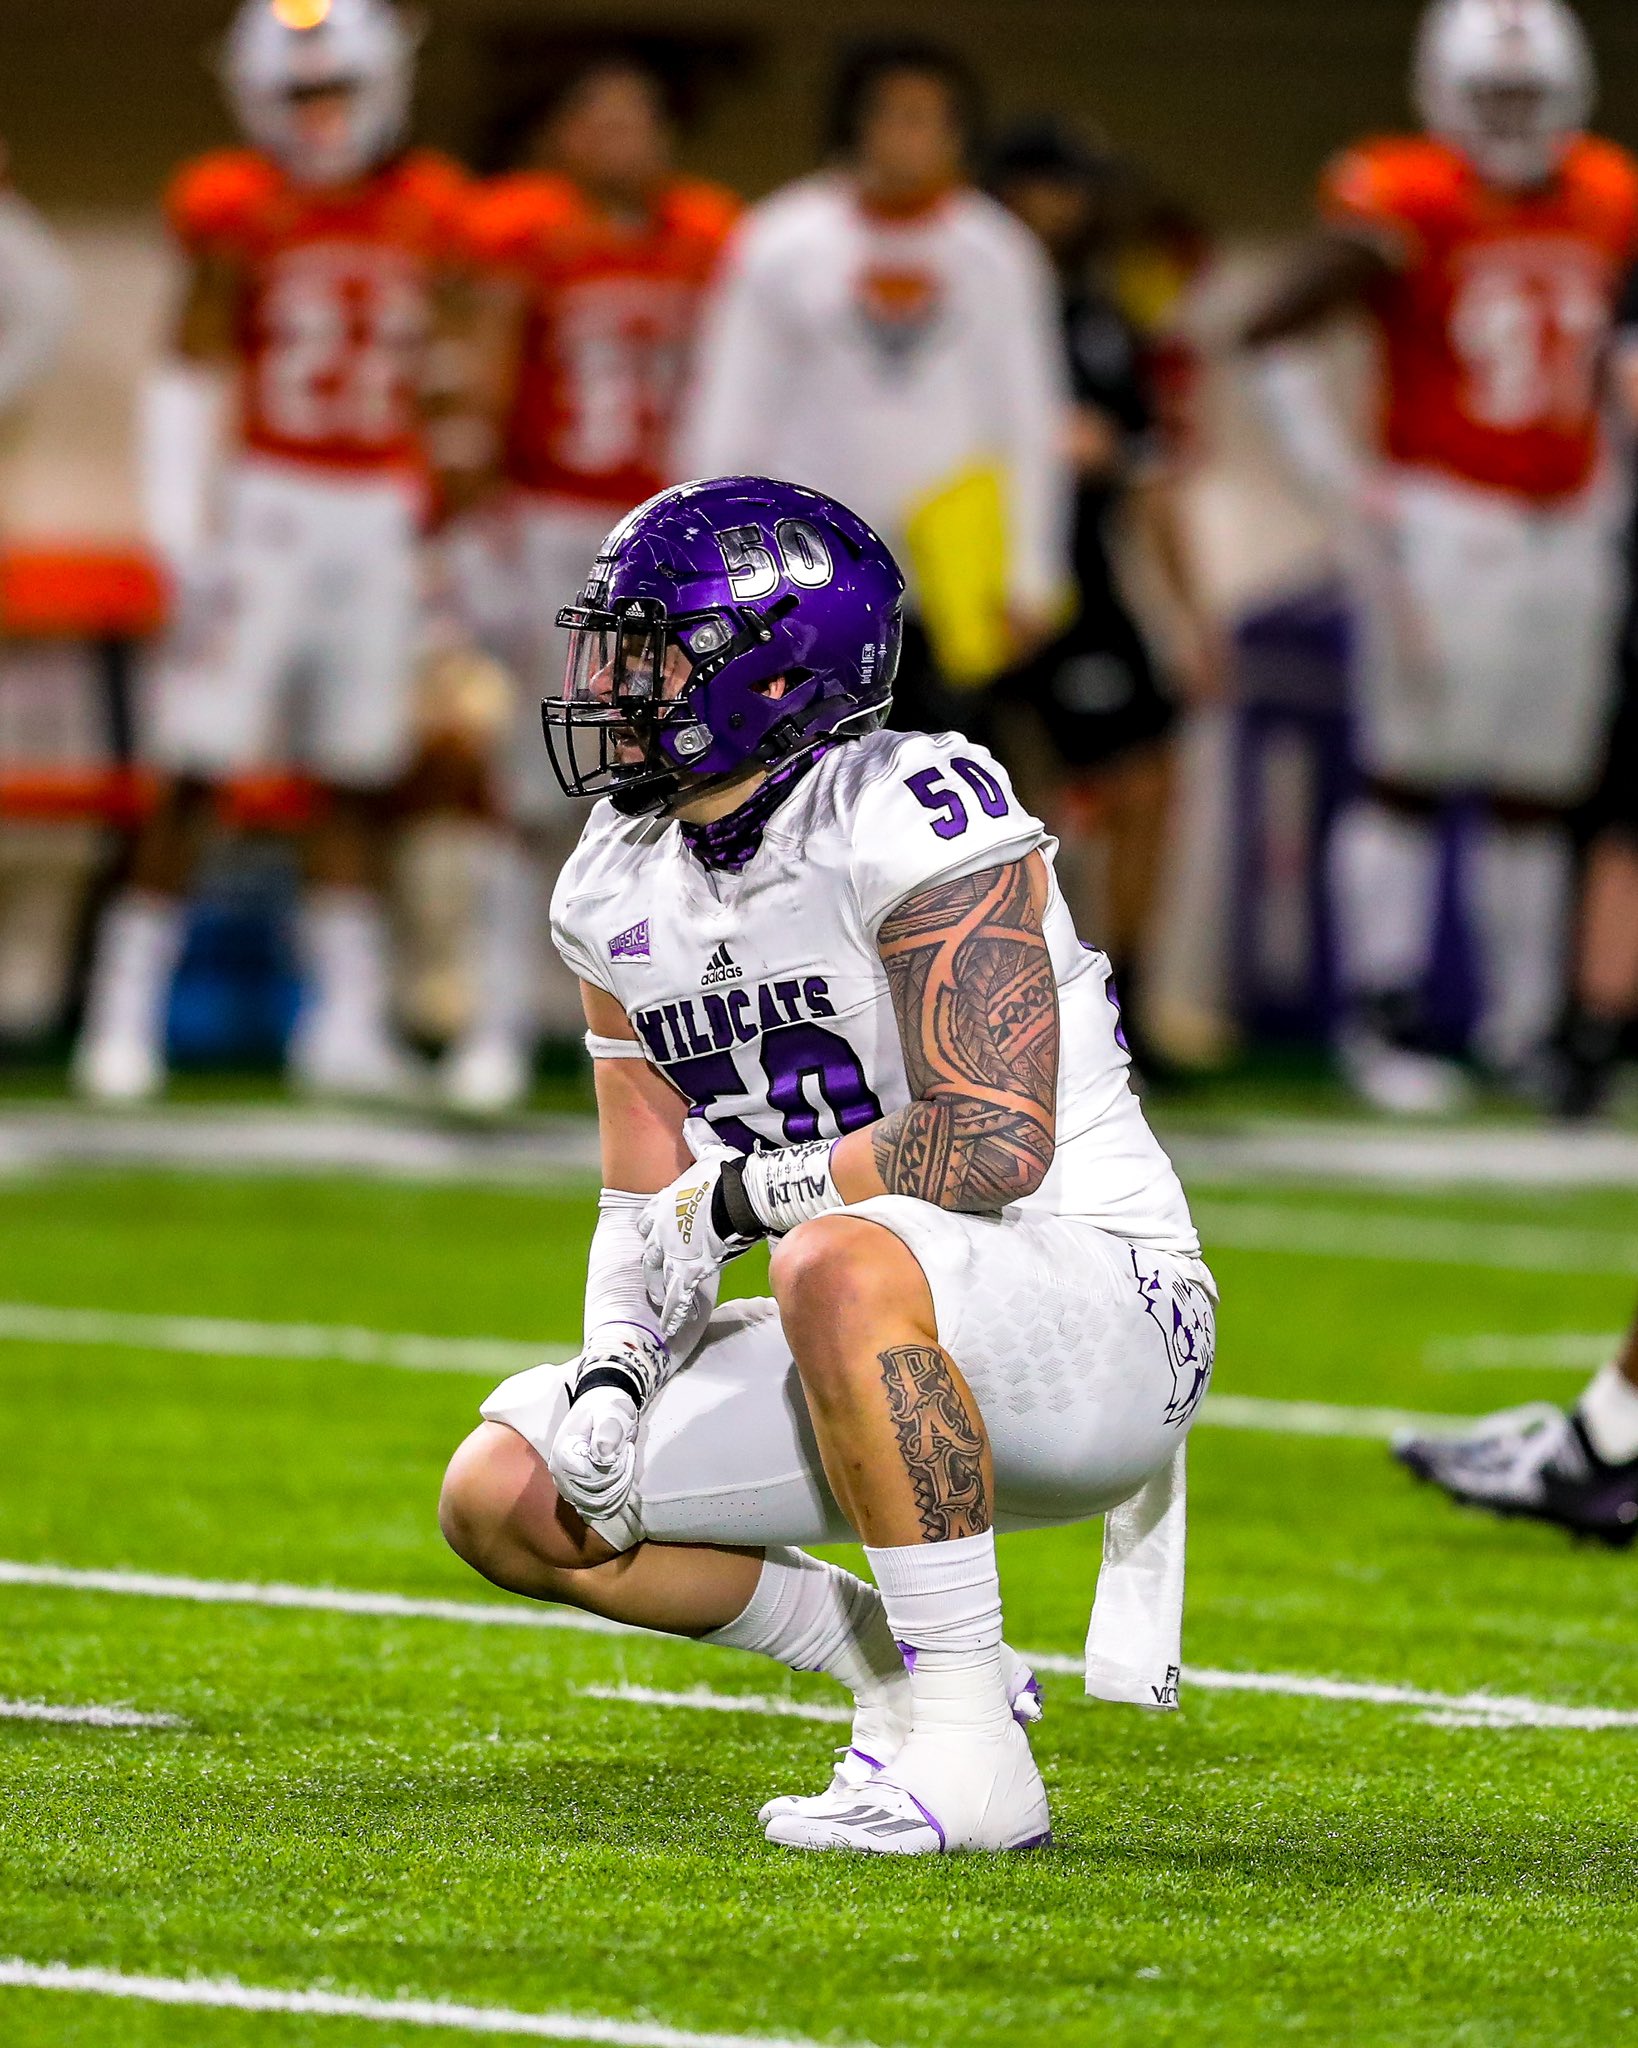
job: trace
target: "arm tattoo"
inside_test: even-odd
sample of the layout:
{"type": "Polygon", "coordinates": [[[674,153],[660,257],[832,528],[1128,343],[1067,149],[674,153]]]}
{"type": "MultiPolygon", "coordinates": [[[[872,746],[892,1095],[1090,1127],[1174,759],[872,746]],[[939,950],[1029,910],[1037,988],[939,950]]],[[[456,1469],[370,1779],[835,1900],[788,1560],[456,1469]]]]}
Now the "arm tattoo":
{"type": "Polygon", "coordinates": [[[1026,863],[1020,861],[928,888],[905,901],[882,924],[878,944],[891,988],[912,1102],[874,1126],[873,1160],[887,1190],[955,1211],[993,1213],[1039,1187],[1053,1159],[1059,1041],[1057,990],[1026,863]]]}
{"type": "Polygon", "coordinates": [[[930,1543],[983,1533],[991,1525],[983,1468],[983,1437],[960,1395],[941,1350],[906,1344],[878,1354],[897,1445],[911,1484],[923,1536],[930,1543]]]}

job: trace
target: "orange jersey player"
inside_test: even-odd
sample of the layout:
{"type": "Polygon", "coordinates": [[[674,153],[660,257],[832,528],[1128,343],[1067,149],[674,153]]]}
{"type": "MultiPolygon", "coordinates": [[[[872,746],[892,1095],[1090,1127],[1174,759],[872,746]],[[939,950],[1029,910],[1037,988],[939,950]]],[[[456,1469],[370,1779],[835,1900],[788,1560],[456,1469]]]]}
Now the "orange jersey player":
{"type": "Polygon", "coordinates": [[[1368,142],[1336,158],[1321,181],[1321,210],[1330,226],[1380,252],[1383,264],[1367,288],[1365,304],[1381,338],[1381,450],[1391,463],[1429,469],[1543,505],[1573,497],[1591,481],[1601,453],[1601,374],[1619,292],[1638,245],[1638,167],[1624,149],[1581,135],[1568,145],[1554,178],[1540,187],[1497,189],[1460,150],[1433,136],[1368,142]]]}
{"type": "Polygon", "coordinates": [[[740,206],[725,190],[674,174],[669,121],[660,82],[640,65],[618,59],[601,61],[570,82],[540,130],[537,167],[494,181],[479,199],[474,232],[494,289],[500,352],[511,366],[501,439],[504,489],[495,516],[473,522],[456,547],[473,623],[527,680],[520,728],[503,764],[503,795],[520,836],[498,872],[477,1015],[469,1040],[453,1049],[444,1078],[451,1101],[467,1111],[500,1109],[522,1094],[536,1032],[580,1033],[579,999],[571,976],[539,962],[539,880],[566,857],[580,826],[552,779],[539,738],[539,701],[559,687],[567,645],[555,617],[577,594],[604,535],[626,512],[674,479],[669,446],[701,299],[740,206]]]}
{"type": "Polygon", "coordinates": [[[424,391],[448,289],[468,264],[468,188],[452,164],[401,148],[411,90],[413,39],[387,0],[245,0],[228,39],[223,81],[251,148],[204,157],[175,179],[167,211],[190,267],[170,351],[150,374],[139,423],[141,485],[150,540],[169,570],[175,595],[174,627],[157,666],[146,742],[166,790],[134,849],[130,888],[111,905],[100,932],[76,1079],[97,1097],[131,1100],[163,1083],[164,1015],[199,825],[213,785],[255,767],[297,758],[330,793],[310,854],[311,891],[299,928],[310,987],[289,1055],[304,1085],[352,1094],[394,1092],[404,1075],[388,1034],[385,942],[375,890],[382,793],[403,771],[411,740],[411,688],[421,626],[421,539],[428,485],[424,391]]]}
{"type": "Polygon", "coordinates": [[[525,297],[519,366],[504,448],[507,478],[532,497],[617,513],[654,494],[668,481],[672,420],[700,297],[739,209],[732,197],[713,186],[680,178],[656,189],[644,214],[623,220],[565,175],[523,173],[497,182],[479,204],[477,230],[482,253],[495,268],[516,279],[525,297]]]}
{"type": "Polygon", "coordinates": [[[216,152],[185,167],[172,183],[166,209],[174,236],[194,264],[192,320],[216,319],[221,343],[238,367],[238,438],[243,450],[338,476],[421,474],[425,464],[422,403],[426,349],[439,284],[468,261],[471,200],[467,181],[454,165],[427,151],[404,154],[362,178],[333,187],[308,184],[258,150],[216,152]]]}
{"type": "Polygon", "coordinates": [[[1345,1067],[1366,1098],[1391,1111],[1445,1110],[1459,1098],[1461,1075],[1417,1044],[1417,994],[1427,969],[1437,885],[1436,807],[1458,791],[1488,799],[1470,880],[1485,995],[1472,1050],[1501,1079],[1529,1082],[1555,1018],[1569,871],[1560,813],[1585,793],[1597,763],[1611,688],[1621,589],[1619,493],[1611,488],[1603,426],[1603,379],[1618,299],[1638,249],[1638,162],[1583,130],[1593,86],[1590,50],[1564,0],[1437,0],[1423,21],[1415,76],[1428,134],[1367,142],[1336,159],[1321,180],[1322,228],[1282,275],[1245,333],[1269,423],[1294,468],[1333,515],[1359,627],[1354,701],[1365,793],[1343,818],[1332,850],[1349,1015],[1340,1045],[1345,1067]],[[1355,443],[1331,404],[1319,362],[1299,345],[1335,311],[1352,307],[1368,316],[1379,345],[1377,424],[1369,446],[1355,443]]]}

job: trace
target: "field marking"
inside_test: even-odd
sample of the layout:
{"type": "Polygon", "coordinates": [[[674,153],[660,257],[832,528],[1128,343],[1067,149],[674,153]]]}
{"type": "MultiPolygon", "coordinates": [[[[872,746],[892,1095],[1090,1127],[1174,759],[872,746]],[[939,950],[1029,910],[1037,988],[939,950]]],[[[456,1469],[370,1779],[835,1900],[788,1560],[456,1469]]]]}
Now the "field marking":
{"type": "MultiPolygon", "coordinates": [[[[1416,1688],[1280,1673],[1250,1673],[1184,1665],[1182,1681],[1201,1690],[1251,1693],[1417,1709],[1414,1719],[1432,1726],[1507,1729],[1522,1727],[1592,1730],[1638,1727],[1638,1711],[1556,1705],[1524,1698],[1476,1693],[1449,1695],[1416,1688]]],[[[577,1687],[583,1697],[670,1709],[700,1709],[847,1724],[853,1717],[848,1709],[811,1706],[776,1695],[718,1694],[703,1686],[680,1692],[623,1685],[577,1687]]],[[[1082,1678],[1082,1661],[1068,1655],[1020,1652],[1039,1673],[1082,1678]]]]}
{"type": "Polygon", "coordinates": [[[35,1586],[72,1591],[168,1599],[212,1605],[246,1605],[405,1619],[430,1619],[463,1623],[555,1629],[625,1636],[645,1633],[604,1618],[572,1609],[408,1597],[394,1594],[299,1586],[274,1582],[231,1582],[118,1570],[87,1570],[0,1560],[0,1585],[35,1586]]]}
{"type": "Polygon", "coordinates": [[[1209,1393],[1199,1413],[1199,1425],[1316,1437],[1390,1441],[1400,1430],[1451,1430],[1466,1427],[1479,1418],[1471,1414],[1454,1415],[1393,1408],[1365,1407],[1209,1393]]]}
{"type": "Polygon", "coordinates": [[[762,1694],[724,1695],[701,1685],[682,1692],[622,1684],[615,1686],[588,1685],[575,1688],[580,1696],[601,1701],[658,1707],[744,1713],[769,1717],[848,1725],[852,1722],[852,1710],[798,1701],[785,1696],[762,1694]]]}
{"type": "Polygon", "coordinates": [[[139,1349],[213,1356],[311,1361],[332,1360],[426,1372],[462,1372],[505,1376],[544,1362],[561,1362],[575,1355],[579,1346],[540,1344],[488,1337],[442,1337],[381,1331],[354,1326],[252,1321],[211,1317],[138,1314],[0,1301],[0,1340],[139,1349]]]}
{"type": "MultiPolygon", "coordinates": [[[[636,1638],[653,1634],[579,1611],[535,1605],[443,1600],[255,1582],[220,1582],[125,1571],[92,1570],[0,1560],[0,1584],[233,1605],[244,1605],[592,1633],[636,1638]]],[[[1505,1728],[1525,1726],[1592,1730],[1638,1726],[1638,1711],[1561,1705],[1524,1698],[1476,1693],[1450,1695],[1407,1687],[1295,1674],[1246,1672],[1184,1666],[1183,1681],[1206,1690],[1249,1692],[1418,1709],[1418,1717],[1437,1725],[1505,1728]]],[[[1081,1678],[1082,1660],[1070,1654],[1020,1651],[1039,1672],[1081,1678]]],[[[786,1711],[790,1703],[776,1700],[772,1708],[747,1706],[739,1695],[733,1711],[786,1711]]],[[[681,1705],[709,1705],[696,1695],[667,1695],[681,1705]]],[[[658,1695],[644,1697],[650,1705],[662,1703],[658,1695]]]]}
{"type": "MultiPolygon", "coordinates": [[[[508,1374],[541,1362],[561,1362],[575,1355],[575,1345],[528,1344],[495,1338],[444,1338],[343,1326],[246,1322],[229,1319],[142,1315],[0,1301],[0,1338],[248,1358],[336,1360],[416,1371],[508,1374]]],[[[1227,1395],[1210,1395],[1199,1418],[1204,1425],[1326,1437],[1389,1439],[1400,1427],[1459,1427],[1472,1417],[1227,1395]]]]}
{"type": "Polygon", "coordinates": [[[1269,1204],[1206,1201],[1191,1204],[1209,1256],[1216,1249],[1276,1252],[1289,1255],[1463,1266],[1512,1271],[1638,1274],[1638,1232],[1559,1227],[1434,1216],[1376,1214],[1269,1204]]]}
{"type": "Polygon", "coordinates": [[[1369,1121],[1270,1118],[1248,1119],[1219,1130],[1167,1127],[1161,1136],[1187,1184],[1250,1185],[1322,1181],[1388,1190],[1474,1188],[1517,1190],[1629,1190],[1638,1185],[1638,1132],[1602,1129],[1459,1127],[1408,1128],[1369,1121]]]}
{"type": "Polygon", "coordinates": [[[34,1701],[0,1699],[0,1718],[27,1722],[82,1726],[116,1730],[182,1730],[189,1724],[177,1716],[165,1713],[146,1713],[116,1706],[66,1706],[34,1701]]]}
{"type": "Polygon", "coordinates": [[[1423,1364],[1433,1370],[1494,1370],[1535,1369],[1588,1373],[1599,1369],[1617,1355],[1623,1340],[1621,1333],[1558,1332],[1532,1335],[1484,1334],[1431,1340],[1423,1349],[1423,1364]]]}
{"type": "Polygon", "coordinates": [[[235,1978],[175,1978],[129,1975],[118,1971],[0,1958],[0,1987],[94,1995],[167,2005],[357,2019],[394,2025],[573,2042],[611,2044],[611,2048],[817,2048],[817,2044],[795,2037],[701,2033],[656,2024],[629,2022],[566,2013],[535,2013],[410,1998],[385,1999],[320,1990],[282,1990],[246,1984],[235,1978]]]}

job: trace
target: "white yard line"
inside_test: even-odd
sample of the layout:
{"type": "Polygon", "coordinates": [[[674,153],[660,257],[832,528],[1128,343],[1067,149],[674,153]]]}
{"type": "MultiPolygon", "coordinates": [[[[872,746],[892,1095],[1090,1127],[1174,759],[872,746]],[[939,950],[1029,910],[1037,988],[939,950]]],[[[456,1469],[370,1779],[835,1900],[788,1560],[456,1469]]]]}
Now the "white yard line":
{"type": "MultiPolygon", "coordinates": [[[[186,1354],[264,1359],[331,1360],[425,1372],[458,1372],[502,1376],[541,1362],[561,1362],[576,1353],[573,1344],[530,1344],[495,1338],[444,1338],[343,1326],[251,1322],[214,1318],[140,1315],[0,1301],[0,1338],[71,1345],[106,1346],[186,1354]]],[[[1210,1395],[1200,1417],[1202,1425],[1318,1436],[1387,1439],[1402,1427],[1459,1427],[1471,1417],[1227,1395],[1210,1395]]]]}
{"type": "Polygon", "coordinates": [[[117,1730],[179,1730],[187,1725],[180,1717],[164,1713],[144,1713],[117,1706],[66,1706],[34,1701],[0,1699],[0,1719],[117,1730]]]}
{"type": "Polygon", "coordinates": [[[85,1994],[179,2007],[198,2007],[360,2020],[400,2026],[573,2042],[611,2044],[611,2048],[816,2048],[802,2038],[696,2032],[648,2023],[625,2022],[566,2013],[526,2013],[500,2008],[405,1998],[385,1999],[320,1990],[281,1990],[245,1984],[234,1978],[174,1978],[131,1975],[116,1971],[0,1958],[0,1987],[85,1994]]]}
{"type": "Polygon", "coordinates": [[[575,1688],[580,1696],[601,1701],[661,1707],[737,1713],[845,1725],[852,1721],[852,1712],[845,1707],[829,1707],[778,1695],[756,1694],[720,1694],[702,1685],[685,1691],[671,1691],[625,1684],[614,1686],[591,1685],[575,1688]]]}
{"type": "Polygon", "coordinates": [[[1532,1335],[1487,1334],[1431,1340],[1423,1349],[1423,1365],[1436,1370],[1493,1370],[1533,1369],[1591,1373],[1614,1357],[1622,1344],[1622,1334],[1561,1332],[1532,1335]]]}
{"type": "MultiPolygon", "coordinates": [[[[124,1571],[90,1570],[0,1560],[0,1585],[34,1586],[70,1591],[413,1619],[632,1636],[646,1634],[579,1611],[530,1605],[410,1598],[405,1596],[254,1582],[220,1582],[124,1571]]],[[[1449,1695],[1405,1687],[1290,1674],[1242,1672],[1185,1666],[1184,1681],[1207,1690],[1244,1691],[1417,1709],[1419,1718],[1443,1725],[1507,1728],[1521,1726],[1586,1729],[1638,1727],[1638,1711],[1574,1706],[1480,1693],[1449,1695]]],[[[720,1710],[791,1714],[806,1704],[755,1696],[711,1695],[705,1692],[643,1694],[641,1703],[695,1707],[727,1702],[720,1710]]],[[[1080,1678],[1082,1660],[1064,1653],[1022,1652],[1040,1672],[1080,1678]]],[[[606,1696],[638,1702],[639,1688],[610,1688],[606,1696]]],[[[798,1718],[831,1718],[831,1709],[802,1710],[798,1718]]]]}
{"type": "Polygon", "coordinates": [[[1320,1437],[1390,1440],[1401,1430],[1443,1431],[1463,1428],[1476,1420],[1474,1415],[1453,1415],[1414,1410],[1330,1404],[1210,1393],[1200,1412],[1199,1425],[1320,1437]]]}
{"type": "Polygon", "coordinates": [[[0,1560],[0,1584],[166,1599],[214,1605],[245,1605],[404,1619],[419,1619],[624,1635],[639,1633],[607,1619],[567,1608],[416,1598],[398,1595],[264,1582],[227,1582],[119,1570],[98,1571],[0,1560]]]}
{"type": "Polygon", "coordinates": [[[1638,1233],[1411,1214],[1363,1213],[1290,1205],[1225,1202],[1207,1198],[1191,1204],[1209,1257],[1215,1249],[1266,1251],[1289,1255],[1463,1266],[1513,1271],[1638,1274],[1638,1233]]]}
{"type": "Polygon", "coordinates": [[[441,1337],[339,1326],[172,1315],[151,1315],[0,1301],[0,1339],[98,1347],[130,1348],[211,1356],[310,1361],[333,1360],[427,1372],[460,1372],[505,1376],[543,1362],[559,1362],[574,1355],[578,1346],[541,1344],[487,1337],[441,1337]]]}

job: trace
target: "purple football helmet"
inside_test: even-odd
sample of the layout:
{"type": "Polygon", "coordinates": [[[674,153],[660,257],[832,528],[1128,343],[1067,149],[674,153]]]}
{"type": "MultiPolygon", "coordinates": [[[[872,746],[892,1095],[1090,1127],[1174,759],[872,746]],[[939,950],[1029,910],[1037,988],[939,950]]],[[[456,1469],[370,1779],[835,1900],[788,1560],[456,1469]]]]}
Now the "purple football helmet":
{"type": "Polygon", "coordinates": [[[626,814],[663,812],[682,796],[731,779],[757,764],[772,768],[796,759],[823,740],[871,731],[885,720],[899,657],[904,581],[891,553],[872,529],[838,502],[816,491],[763,478],[736,477],[677,485],[650,499],[617,524],[603,543],[579,602],[558,612],[571,644],[562,694],[542,705],[546,741],[558,782],[572,796],[606,795],[626,814]]]}

